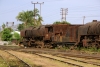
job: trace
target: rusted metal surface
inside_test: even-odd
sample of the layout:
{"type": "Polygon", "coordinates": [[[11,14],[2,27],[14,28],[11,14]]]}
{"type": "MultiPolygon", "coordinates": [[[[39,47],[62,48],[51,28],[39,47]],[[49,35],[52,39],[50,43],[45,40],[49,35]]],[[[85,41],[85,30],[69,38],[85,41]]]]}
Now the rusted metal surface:
{"type": "Polygon", "coordinates": [[[91,23],[88,23],[83,26],[80,26],[78,29],[78,42],[80,42],[81,35],[87,35],[88,34],[88,30],[90,26],[91,23]]]}
{"type": "Polygon", "coordinates": [[[90,34],[94,35],[92,34],[96,35],[100,35],[100,30],[99,32],[100,26],[100,22],[92,22],[88,32],[88,34],[90,34]]]}
{"type": "Polygon", "coordinates": [[[32,37],[32,29],[35,29],[32,27],[30,27],[26,29],[25,34],[26,37],[32,37]]]}
{"type": "Polygon", "coordinates": [[[48,37],[49,40],[51,37],[52,41],[63,42],[76,42],[77,40],[78,35],[77,32],[79,26],[82,26],[80,25],[72,25],[64,24],[61,24],[57,25],[53,25],[49,26],[51,25],[46,26],[46,30],[45,28],[46,34],[46,39],[48,37]]]}
{"type": "MultiPolygon", "coordinates": [[[[54,41],[58,41],[59,42],[59,41],[66,41],[66,39],[68,39],[68,38],[66,38],[66,35],[69,25],[66,24],[64,25],[64,24],[60,24],[60,25],[53,25],[53,36],[54,36],[54,41]]],[[[67,40],[68,41],[68,40],[67,40]]]]}
{"type": "Polygon", "coordinates": [[[100,29],[99,31],[100,27],[100,22],[95,20],[92,22],[88,23],[83,26],[80,26],[78,29],[78,42],[82,42],[84,48],[85,47],[90,46],[95,47],[99,47],[100,44],[99,41],[100,29]],[[86,36],[87,38],[88,39],[85,38],[86,36]]]}
{"type": "Polygon", "coordinates": [[[23,30],[20,31],[21,37],[31,37],[32,34],[31,31],[33,28],[34,27],[31,27],[27,28],[23,30]]]}
{"type": "Polygon", "coordinates": [[[39,26],[41,27],[37,27],[33,29],[32,30],[32,36],[35,37],[44,36],[45,34],[45,26],[39,26]]]}
{"type": "Polygon", "coordinates": [[[77,35],[78,31],[78,27],[82,26],[80,25],[72,25],[69,27],[69,31],[70,35],[69,34],[70,39],[69,42],[77,42],[78,34],[77,35]]]}
{"type": "Polygon", "coordinates": [[[21,30],[20,33],[21,37],[25,37],[25,31],[27,30],[23,29],[25,30],[21,30]]]}
{"type": "Polygon", "coordinates": [[[21,31],[21,36],[26,39],[24,39],[25,43],[26,43],[27,40],[27,43],[31,44],[31,43],[35,43],[35,41],[43,41],[44,43],[48,43],[59,42],[57,43],[63,42],[61,43],[66,42],[71,42],[78,43],[82,42],[80,43],[84,45],[82,46],[87,46],[92,44],[95,45],[100,45],[100,40],[99,42],[100,38],[99,40],[100,30],[99,31],[100,27],[100,22],[99,22],[95,20],[92,22],[88,23],[84,25],[76,25],[60,24],[48,25],[44,25],[37,27],[30,27],[26,29],[21,31]],[[88,39],[91,41],[90,44],[89,44],[87,39],[85,39],[85,37],[86,35],[88,39]],[[33,41],[34,39],[34,42],[33,41]]]}

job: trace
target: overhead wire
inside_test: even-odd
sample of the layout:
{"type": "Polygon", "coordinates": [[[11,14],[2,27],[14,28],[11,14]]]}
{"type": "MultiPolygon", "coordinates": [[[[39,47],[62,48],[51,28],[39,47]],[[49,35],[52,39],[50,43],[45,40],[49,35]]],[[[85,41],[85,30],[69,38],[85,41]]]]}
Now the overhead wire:
{"type": "MultiPolygon", "coordinates": [[[[77,9],[75,9],[76,11],[73,10],[69,10],[69,11],[74,11],[74,12],[97,11],[100,10],[99,8],[98,10],[94,10],[94,9],[93,10],[77,11],[77,9]]],[[[8,12],[14,11],[14,9],[15,9],[16,12],[16,9],[15,8],[9,11],[8,12]]],[[[17,8],[18,9],[18,8],[21,8],[22,6],[21,6],[17,8]]],[[[3,14],[6,13],[3,11],[3,14]]],[[[23,7],[26,7],[25,5],[23,7]]],[[[29,7],[29,5],[26,6],[29,7]]],[[[94,7],[93,5],[92,7],[94,7]]],[[[27,4],[27,3],[26,3],[27,4]]],[[[7,12],[7,11],[6,12],[7,12]]]]}
{"type": "MultiPolygon", "coordinates": [[[[26,5],[27,6],[26,4],[28,4],[29,2],[22,5],[21,5],[17,7],[14,7],[8,10],[16,9],[16,8],[19,8],[26,5]]],[[[64,0],[53,0],[53,1],[50,0],[45,2],[53,2],[53,1],[64,1],[64,0]]],[[[90,7],[100,7],[100,5],[99,6],[97,5],[96,6],[85,6],[90,8],[90,7]]],[[[76,7],[76,8],[79,7],[80,8],[81,7],[82,8],[82,6],[75,6],[74,8],[76,7]]],[[[77,9],[74,9],[74,10],[77,10],[77,9]]],[[[73,11],[72,9],[71,10],[73,11]]],[[[7,10],[4,10],[7,11],[7,10]]],[[[31,2],[30,2],[31,3],[31,2]]],[[[84,6],[83,6],[84,7],[84,6]]],[[[90,11],[91,11],[91,10],[90,11]]],[[[93,10],[92,11],[93,11],[93,10]]]]}
{"type": "MultiPolygon", "coordinates": [[[[57,15],[57,14],[53,13],[53,15],[47,15],[47,16],[44,16],[44,18],[51,20],[51,18],[55,19],[57,15]]],[[[93,10],[77,11],[77,9],[75,9],[73,10],[71,9],[73,12],[80,12],[81,13],[81,12],[87,12],[87,11],[99,11],[99,9],[98,10],[92,9],[93,10]],[[76,10],[76,11],[75,11],[76,10]]],[[[16,11],[16,8],[15,8],[9,11],[9,12],[5,12],[2,14],[8,13],[13,11],[13,12],[16,11]]],[[[67,16],[67,18],[75,19],[75,18],[82,18],[82,17],[74,17],[72,16],[72,17],[69,17],[67,16]]],[[[17,8],[18,9],[23,7],[29,7],[29,5],[24,5],[17,8]]],[[[89,9],[91,9],[92,7],[96,7],[96,6],[87,6],[89,9]]],[[[49,14],[51,13],[54,12],[52,9],[51,9],[48,14],[49,14]]],[[[86,16],[86,17],[97,17],[97,16],[86,16]]],[[[75,8],[81,8],[81,6],[75,8]]],[[[98,8],[100,7],[97,5],[98,8]]],[[[55,9],[58,9],[58,8],[55,8],[55,9]]],[[[56,10],[55,12],[59,10],[56,10]]],[[[49,0],[48,2],[50,2],[49,0]]],[[[68,10],[69,12],[70,10],[68,10]]],[[[52,1],[51,1],[52,2],[52,1]]],[[[30,2],[31,3],[31,2],[30,2]]],[[[83,6],[84,7],[84,6],[83,6]]],[[[1,15],[1,14],[0,15],[1,15]]],[[[98,17],[99,17],[99,16],[98,17]]]]}

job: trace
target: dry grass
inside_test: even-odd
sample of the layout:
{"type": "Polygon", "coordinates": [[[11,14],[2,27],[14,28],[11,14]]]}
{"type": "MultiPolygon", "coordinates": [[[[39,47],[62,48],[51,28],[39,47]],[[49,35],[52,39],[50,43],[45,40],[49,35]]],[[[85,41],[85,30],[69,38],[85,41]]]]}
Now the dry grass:
{"type": "MultiPolygon", "coordinates": [[[[100,60],[91,59],[79,58],[75,57],[71,57],[65,56],[68,58],[75,59],[87,62],[92,62],[99,63],[100,65],[100,60]]],[[[61,56],[60,54],[59,56],[61,56]]]]}
{"type": "Polygon", "coordinates": [[[73,67],[67,64],[62,63],[57,61],[45,58],[40,57],[36,55],[24,53],[21,52],[9,51],[14,54],[25,61],[26,62],[30,64],[32,66],[37,65],[35,66],[42,67],[73,67]]]}
{"type": "MultiPolygon", "coordinates": [[[[20,62],[17,58],[1,50],[0,49],[0,54],[3,58],[5,62],[8,66],[15,67],[23,67],[24,65],[24,64],[20,62]]],[[[0,65],[0,67],[1,67],[1,66],[0,65]]],[[[5,67],[5,66],[4,65],[4,67],[5,67]]]]}
{"type": "Polygon", "coordinates": [[[0,56],[0,67],[8,67],[8,66],[2,58],[0,56]]]}
{"type": "MultiPolygon", "coordinates": [[[[75,64],[80,65],[84,67],[100,67],[98,66],[97,66],[90,64],[80,62],[68,59],[66,59],[54,56],[45,54],[39,54],[41,55],[54,58],[60,60],[64,61],[75,64]]],[[[84,62],[86,60],[85,58],[84,62]]],[[[81,59],[80,58],[80,60],[81,60],[81,59]]]]}

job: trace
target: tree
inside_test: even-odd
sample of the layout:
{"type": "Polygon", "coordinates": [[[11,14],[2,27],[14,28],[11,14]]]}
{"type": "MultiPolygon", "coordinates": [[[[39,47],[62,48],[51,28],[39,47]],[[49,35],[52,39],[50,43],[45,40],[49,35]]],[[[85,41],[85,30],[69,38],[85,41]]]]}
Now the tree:
{"type": "Polygon", "coordinates": [[[6,26],[3,22],[2,28],[4,29],[6,26]]]}
{"type": "Polygon", "coordinates": [[[20,32],[23,28],[24,30],[24,24],[22,23],[23,24],[19,24],[18,29],[20,32]]]}
{"type": "Polygon", "coordinates": [[[22,13],[21,11],[17,17],[16,16],[17,20],[18,20],[23,22],[26,27],[27,27],[27,24],[32,22],[32,14],[31,16],[32,12],[31,11],[27,11],[25,12],[24,10],[22,13]]]}
{"type": "Polygon", "coordinates": [[[9,28],[5,28],[2,32],[1,37],[2,40],[5,41],[10,41],[12,36],[11,31],[13,31],[9,28]]]}
{"type": "Polygon", "coordinates": [[[38,9],[36,9],[32,11],[31,10],[29,11],[24,11],[20,12],[16,18],[18,20],[22,22],[23,22],[25,27],[34,26],[34,25],[38,26],[39,22],[43,21],[42,18],[43,17],[40,17],[38,9]],[[36,19],[35,20],[35,18],[36,18],[36,19]]]}
{"type": "Polygon", "coordinates": [[[59,21],[57,21],[52,24],[61,24],[61,22],[59,21]]]}
{"type": "Polygon", "coordinates": [[[20,34],[16,32],[14,32],[13,36],[12,34],[12,39],[20,40],[20,34]]]}
{"type": "Polygon", "coordinates": [[[61,21],[57,21],[52,24],[71,24],[69,22],[65,21],[59,22],[61,21]]]}
{"type": "Polygon", "coordinates": [[[12,34],[11,41],[14,42],[16,44],[18,44],[20,40],[21,39],[20,34],[18,31],[14,31],[10,33],[12,34]]]}
{"type": "Polygon", "coordinates": [[[37,26],[38,26],[42,25],[41,21],[43,21],[43,20],[41,16],[39,16],[37,20],[37,26]]]}
{"type": "Polygon", "coordinates": [[[70,24],[70,23],[66,21],[62,21],[64,22],[61,22],[61,24],[70,24]]]}

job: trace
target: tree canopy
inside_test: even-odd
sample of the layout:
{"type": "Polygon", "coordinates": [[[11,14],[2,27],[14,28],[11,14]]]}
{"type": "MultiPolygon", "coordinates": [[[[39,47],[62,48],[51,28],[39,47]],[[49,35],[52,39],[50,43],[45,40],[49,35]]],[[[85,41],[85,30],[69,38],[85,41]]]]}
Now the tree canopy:
{"type": "Polygon", "coordinates": [[[61,21],[63,22],[59,21],[57,21],[52,24],[70,24],[70,23],[66,21],[61,21]]]}
{"type": "Polygon", "coordinates": [[[14,32],[12,36],[12,39],[20,40],[20,34],[16,32],[14,32]]]}
{"type": "Polygon", "coordinates": [[[23,24],[18,26],[21,26],[17,29],[21,30],[20,29],[22,25],[23,29],[24,28],[31,26],[39,26],[43,23],[40,22],[44,20],[42,18],[39,14],[39,10],[37,9],[33,10],[27,11],[29,10],[25,11],[19,12],[18,16],[16,18],[17,20],[22,22],[23,24]]]}
{"type": "Polygon", "coordinates": [[[18,29],[19,30],[25,29],[24,28],[24,24],[22,23],[23,24],[19,24],[18,29]]]}
{"type": "Polygon", "coordinates": [[[10,28],[4,28],[3,32],[2,30],[1,39],[4,41],[10,41],[12,36],[11,31],[13,30],[10,28]]]}

